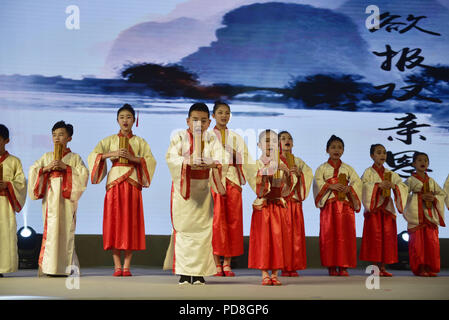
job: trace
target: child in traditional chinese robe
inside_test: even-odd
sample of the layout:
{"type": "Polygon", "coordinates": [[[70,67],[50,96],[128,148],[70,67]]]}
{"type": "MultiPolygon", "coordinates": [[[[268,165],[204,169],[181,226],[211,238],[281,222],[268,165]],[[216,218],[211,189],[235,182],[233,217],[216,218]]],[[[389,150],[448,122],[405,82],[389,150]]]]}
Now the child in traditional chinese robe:
{"type": "Polygon", "coordinates": [[[213,207],[211,189],[224,196],[226,192],[220,159],[222,149],[215,135],[207,131],[210,124],[210,111],[205,103],[196,103],[191,106],[186,121],[189,129],[179,131],[172,136],[166,156],[166,160],[172,178],[171,199],[171,216],[173,231],[165,259],[163,268],[167,270],[171,269],[173,273],[179,275],[179,285],[205,285],[205,276],[214,275],[216,271],[213,254],[212,241],[213,207]]]}
{"type": "Polygon", "coordinates": [[[26,199],[26,181],[20,160],[16,157],[8,153],[5,146],[10,140],[8,127],[0,123],[0,278],[2,274],[16,272],[18,269],[18,262],[17,231],[16,218],[15,213],[21,211],[26,199]]]}
{"type": "Polygon", "coordinates": [[[446,194],[433,179],[428,176],[426,172],[429,165],[429,159],[427,154],[420,152],[415,152],[413,156],[413,162],[412,164],[416,171],[406,181],[410,193],[408,197],[407,204],[404,213],[404,217],[408,223],[409,243],[409,254],[410,268],[416,276],[435,277],[440,270],[440,251],[438,233],[438,226],[444,227],[444,203],[446,194]]]}
{"type": "Polygon", "coordinates": [[[289,169],[279,158],[279,153],[278,136],[273,130],[267,130],[260,133],[258,146],[262,151],[262,155],[257,161],[256,193],[257,197],[253,204],[253,212],[251,221],[248,262],[248,268],[258,269],[262,271],[262,285],[282,285],[278,278],[278,272],[286,267],[285,260],[285,256],[292,253],[284,251],[284,234],[289,231],[286,227],[285,219],[288,214],[286,197],[291,194],[293,187],[297,181],[296,175],[291,174],[289,169]],[[269,273],[271,269],[271,278],[269,273]]]}
{"type": "Polygon", "coordinates": [[[216,120],[216,125],[213,130],[219,142],[223,147],[223,158],[222,162],[226,181],[226,195],[223,196],[212,190],[214,205],[212,245],[213,243],[214,258],[217,270],[216,276],[235,276],[231,269],[231,258],[243,254],[243,217],[242,194],[242,188],[248,178],[250,184],[255,185],[255,163],[249,153],[243,138],[236,132],[227,128],[231,113],[229,105],[221,101],[216,101],[213,110],[212,117],[216,120]],[[223,257],[223,265],[221,262],[221,257],[223,257]]]}
{"type": "Polygon", "coordinates": [[[408,189],[398,174],[387,169],[383,166],[386,160],[386,150],[384,146],[380,144],[373,144],[370,149],[370,155],[374,162],[372,166],[366,169],[362,177],[363,188],[362,193],[362,201],[365,208],[364,217],[364,224],[362,242],[360,252],[360,259],[378,264],[380,272],[379,276],[392,276],[392,274],[386,271],[385,264],[392,264],[397,262],[397,236],[395,203],[398,211],[402,214],[407,200],[408,189]],[[393,192],[394,202],[391,196],[393,192]]]}
{"type": "Polygon", "coordinates": [[[77,272],[73,268],[79,268],[79,264],[75,249],[75,239],[76,217],[78,202],[87,185],[88,177],[88,170],[79,155],[71,151],[66,145],[72,140],[73,126],[62,121],[58,121],[52,128],[52,137],[55,144],[61,145],[61,159],[57,159],[54,152],[47,152],[30,167],[28,179],[28,194],[32,200],[42,199],[42,209],[44,229],[39,261],[39,276],[48,275],[69,275],[72,271],[77,272]]]}
{"type": "Polygon", "coordinates": [[[340,138],[333,135],[328,141],[326,147],[326,152],[330,155],[327,162],[319,166],[315,173],[313,189],[316,207],[320,208],[320,233],[319,237],[321,264],[329,269],[329,276],[349,276],[347,269],[356,267],[357,261],[356,233],[355,224],[355,212],[360,212],[361,206],[362,182],[354,169],[340,159],[344,151],[344,141],[340,138]]]}
{"type": "Polygon", "coordinates": [[[286,231],[284,235],[285,267],[280,275],[294,277],[298,276],[297,270],[302,270],[306,268],[307,259],[306,258],[306,247],[305,230],[302,204],[309,194],[313,177],[313,171],[301,158],[297,157],[292,154],[293,143],[293,139],[290,133],[286,131],[281,131],[278,136],[281,149],[281,159],[288,167],[291,173],[296,175],[297,181],[291,194],[286,198],[287,202],[287,215],[285,215],[286,231]]]}
{"type": "Polygon", "coordinates": [[[149,145],[144,139],[133,134],[132,129],[135,122],[135,111],[130,104],[124,104],[117,112],[117,122],[120,128],[119,132],[100,141],[90,155],[88,159],[92,184],[99,184],[108,173],[106,159],[111,159],[112,165],[107,176],[106,191],[104,202],[103,233],[103,244],[104,250],[112,250],[115,271],[112,276],[132,276],[130,268],[133,251],[146,249],[142,194],[142,188],[149,187],[155,170],[156,164],[149,145]],[[121,256],[124,251],[124,261],[122,269],[121,256]]]}

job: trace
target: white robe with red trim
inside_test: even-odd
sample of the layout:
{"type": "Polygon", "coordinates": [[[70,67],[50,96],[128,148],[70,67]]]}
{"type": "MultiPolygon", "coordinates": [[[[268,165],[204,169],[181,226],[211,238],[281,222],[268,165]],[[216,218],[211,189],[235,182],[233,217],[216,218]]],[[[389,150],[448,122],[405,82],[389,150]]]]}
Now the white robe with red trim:
{"type": "Polygon", "coordinates": [[[18,158],[8,154],[0,158],[0,162],[3,166],[3,181],[7,183],[7,189],[0,192],[0,274],[14,272],[18,271],[18,264],[17,229],[15,213],[21,211],[26,199],[26,181],[21,162],[18,158]]]}
{"type": "Polygon", "coordinates": [[[53,171],[49,173],[43,173],[43,168],[54,160],[53,152],[46,153],[30,167],[29,171],[28,190],[28,194],[32,200],[42,199],[42,210],[44,226],[44,230],[40,255],[39,260],[39,275],[45,274],[56,275],[68,275],[73,270],[71,266],[75,266],[79,268],[79,263],[75,251],[75,242],[76,214],[78,202],[87,185],[89,173],[80,156],[77,154],[70,152],[64,154],[62,160],[67,166],[66,171],[53,171]]]}
{"type": "MultiPolygon", "coordinates": [[[[223,175],[225,175],[228,180],[238,186],[243,186],[248,182],[252,189],[256,189],[256,182],[257,168],[256,161],[251,156],[243,138],[238,134],[232,130],[226,128],[225,141],[225,146],[222,150],[220,161],[223,165],[223,175]],[[235,151],[236,156],[234,160],[233,156],[233,151],[235,151]]],[[[223,146],[221,131],[215,128],[212,132],[216,135],[218,142],[223,146]]]]}
{"type": "MultiPolygon", "coordinates": [[[[166,159],[172,179],[171,206],[171,214],[173,230],[163,269],[167,270],[172,269],[174,274],[196,276],[207,276],[215,274],[216,270],[213,256],[212,239],[213,203],[210,189],[211,185],[216,193],[225,194],[225,179],[222,175],[221,168],[210,169],[202,173],[203,177],[199,179],[200,174],[196,172],[186,163],[192,153],[192,139],[186,129],[175,134],[172,139],[166,155],[166,159]],[[193,179],[192,175],[196,175],[197,179],[193,179]]],[[[212,159],[216,162],[220,162],[221,147],[213,133],[205,132],[203,136],[204,145],[203,156],[212,159]]]]}
{"type": "Polygon", "coordinates": [[[310,191],[312,183],[314,177],[312,169],[300,158],[295,156],[294,158],[296,167],[300,169],[301,174],[300,175],[294,189],[294,193],[292,197],[296,200],[301,202],[306,199],[310,191]]]}
{"type": "Polygon", "coordinates": [[[445,226],[444,217],[444,207],[446,194],[437,183],[433,179],[429,177],[429,190],[436,197],[432,203],[432,208],[428,210],[425,206],[424,201],[418,201],[423,188],[423,182],[411,175],[405,182],[408,187],[409,193],[406,207],[404,213],[404,217],[408,223],[408,230],[412,229],[422,224],[425,218],[429,222],[437,226],[445,226]],[[422,217],[420,222],[420,212],[422,212],[422,217]]]}
{"type": "MultiPolygon", "coordinates": [[[[135,156],[140,158],[140,163],[136,171],[132,165],[116,166],[112,167],[108,172],[107,164],[106,160],[101,160],[101,156],[106,153],[119,150],[119,135],[115,134],[101,140],[90,154],[88,158],[88,163],[90,171],[91,184],[99,184],[107,174],[106,190],[115,184],[125,180],[136,186],[143,187],[149,187],[155,171],[156,165],[156,161],[153,156],[149,145],[144,139],[138,136],[132,135],[129,141],[129,150],[135,156]]],[[[117,160],[117,157],[110,157],[111,161],[117,160]]]]}
{"type": "MultiPolygon", "coordinates": [[[[314,179],[313,190],[316,208],[324,208],[327,201],[335,197],[334,193],[328,188],[330,184],[326,181],[332,178],[334,173],[334,168],[327,162],[319,166],[316,171],[314,179]]],[[[347,199],[349,199],[352,204],[354,211],[359,212],[361,208],[362,190],[362,182],[354,169],[350,166],[343,162],[342,162],[337,175],[344,173],[349,181],[348,187],[349,185],[351,190],[347,195],[347,199]]]]}
{"type": "MultiPolygon", "coordinates": [[[[383,181],[377,172],[373,167],[368,167],[365,171],[362,176],[363,189],[362,190],[362,202],[366,211],[370,212],[382,206],[385,201],[385,197],[382,196],[382,192],[378,192],[380,189],[379,184],[383,181]]],[[[391,196],[385,207],[386,212],[387,211],[396,217],[396,211],[394,205],[395,205],[399,212],[403,213],[407,202],[408,188],[398,174],[392,171],[391,182],[393,186],[391,192],[394,197],[394,202],[391,196]]],[[[385,168],[385,172],[389,172],[389,169],[385,168]]]]}

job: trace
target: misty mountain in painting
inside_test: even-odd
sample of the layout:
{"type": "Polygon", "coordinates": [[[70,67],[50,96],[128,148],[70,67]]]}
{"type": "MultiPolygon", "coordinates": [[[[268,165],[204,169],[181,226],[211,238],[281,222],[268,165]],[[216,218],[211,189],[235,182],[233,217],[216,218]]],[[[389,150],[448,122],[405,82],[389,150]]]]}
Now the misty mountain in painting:
{"type": "Polygon", "coordinates": [[[223,83],[265,86],[284,86],[294,77],[320,73],[340,73],[369,74],[369,70],[374,66],[372,54],[369,53],[367,44],[358,33],[358,29],[350,18],[342,14],[326,9],[321,9],[306,5],[277,3],[245,5],[228,13],[223,18],[224,27],[216,31],[217,41],[212,42],[210,46],[201,48],[196,52],[182,59],[180,64],[199,75],[200,80],[205,83],[223,83]]]}

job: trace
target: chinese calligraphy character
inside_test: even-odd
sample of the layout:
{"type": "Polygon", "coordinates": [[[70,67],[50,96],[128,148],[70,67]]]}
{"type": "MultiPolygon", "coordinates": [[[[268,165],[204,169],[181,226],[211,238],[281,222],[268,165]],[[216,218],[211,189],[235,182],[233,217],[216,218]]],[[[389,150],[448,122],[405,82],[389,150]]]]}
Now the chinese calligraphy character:
{"type": "MultiPolygon", "coordinates": [[[[430,124],[419,124],[415,121],[416,117],[413,113],[406,113],[406,116],[401,118],[394,118],[401,121],[396,127],[386,128],[378,128],[378,130],[391,130],[400,129],[396,133],[401,136],[405,136],[405,139],[401,139],[397,138],[396,139],[403,142],[409,146],[412,142],[412,135],[421,132],[415,128],[426,127],[430,127],[430,124]]],[[[426,140],[426,136],[420,135],[420,140],[426,140]]],[[[388,140],[392,141],[394,139],[389,135],[388,140]]]]}
{"type": "Polygon", "coordinates": [[[426,33],[437,36],[441,36],[441,34],[427,30],[417,26],[418,22],[423,19],[428,17],[424,16],[420,16],[416,17],[411,14],[408,15],[406,20],[412,23],[408,24],[403,22],[395,22],[394,20],[401,17],[400,15],[392,15],[388,12],[381,14],[379,18],[382,22],[380,24],[378,29],[374,28],[369,29],[370,32],[374,32],[384,27],[387,32],[391,32],[392,30],[397,31],[401,34],[407,32],[413,28],[415,28],[420,31],[426,33]],[[405,26],[406,24],[407,26],[400,30],[399,30],[401,26],[405,26]]]}
{"type": "Polygon", "coordinates": [[[423,67],[430,67],[420,63],[425,59],[420,54],[422,50],[420,48],[416,48],[411,50],[408,47],[404,48],[400,51],[393,51],[390,45],[386,45],[386,52],[380,52],[372,51],[377,56],[386,57],[386,60],[382,63],[381,68],[386,71],[390,71],[393,59],[398,53],[402,51],[399,59],[395,66],[396,66],[399,71],[403,72],[406,69],[404,68],[411,69],[418,66],[423,67]]]}
{"type": "Polygon", "coordinates": [[[399,88],[408,92],[401,96],[395,97],[393,96],[393,92],[395,88],[395,83],[389,83],[373,87],[378,90],[386,89],[383,95],[379,96],[373,95],[369,95],[368,98],[374,103],[378,103],[383,102],[389,99],[394,99],[398,101],[405,101],[410,99],[416,96],[418,98],[429,101],[437,103],[442,103],[442,100],[436,98],[426,97],[419,94],[424,87],[421,85],[412,85],[406,86],[399,88]],[[412,90],[406,90],[410,88],[412,90]]]}

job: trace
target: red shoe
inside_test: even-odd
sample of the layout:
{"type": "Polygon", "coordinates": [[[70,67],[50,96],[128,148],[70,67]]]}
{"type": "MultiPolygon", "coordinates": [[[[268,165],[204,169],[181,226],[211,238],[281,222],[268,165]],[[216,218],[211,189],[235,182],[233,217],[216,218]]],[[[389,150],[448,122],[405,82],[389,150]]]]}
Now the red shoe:
{"type": "Polygon", "coordinates": [[[124,268],[122,274],[122,276],[127,277],[132,276],[132,275],[128,268],[124,268]]]}
{"type": "Polygon", "coordinates": [[[271,279],[272,285],[277,286],[279,286],[283,284],[278,280],[277,276],[275,276],[273,277],[272,275],[271,279]]]}
{"type": "Polygon", "coordinates": [[[328,268],[329,276],[337,276],[339,275],[337,271],[336,267],[330,267],[328,268]]]}
{"type": "Polygon", "coordinates": [[[289,277],[290,276],[290,272],[288,271],[282,271],[281,276],[284,277],[289,277]]]}
{"type": "Polygon", "coordinates": [[[267,276],[263,278],[262,285],[267,286],[273,285],[272,281],[269,276],[267,276]]]}
{"type": "Polygon", "coordinates": [[[391,277],[393,276],[392,273],[388,272],[385,270],[379,272],[379,276],[384,277],[391,277]]]}
{"type": "Polygon", "coordinates": [[[222,277],[226,275],[224,273],[221,265],[216,265],[216,267],[221,269],[221,271],[220,271],[215,274],[213,275],[217,277],[222,277]]]}
{"type": "Polygon", "coordinates": [[[299,275],[297,271],[291,271],[289,274],[290,277],[299,277],[299,275]]]}
{"type": "Polygon", "coordinates": [[[114,273],[113,274],[114,277],[117,277],[122,276],[122,269],[120,268],[116,268],[114,273]]]}
{"type": "Polygon", "coordinates": [[[433,272],[428,272],[428,276],[431,277],[437,277],[437,274],[433,272]]]}
{"type": "Polygon", "coordinates": [[[341,276],[349,276],[349,274],[347,270],[346,269],[346,268],[341,267],[340,266],[338,275],[341,276]]]}
{"type": "Polygon", "coordinates": [[[223,265],[223,271],[226,277],[234,277],[235,275],[234,271],[233,273],[232,270],[224,270],[225,267],[229,267],[229,269],[231,269],[230,265],[223,265]]]}

